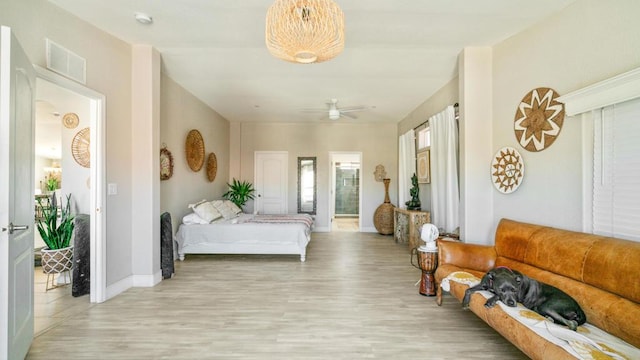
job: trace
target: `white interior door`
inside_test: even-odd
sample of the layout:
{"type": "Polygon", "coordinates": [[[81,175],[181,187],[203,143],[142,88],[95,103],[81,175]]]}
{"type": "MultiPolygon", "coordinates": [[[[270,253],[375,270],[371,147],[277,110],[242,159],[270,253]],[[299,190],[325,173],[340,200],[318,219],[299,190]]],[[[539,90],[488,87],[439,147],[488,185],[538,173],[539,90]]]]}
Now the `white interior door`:
{"type": "Polygon", "coordinates": [[[256,190],[255,209],[259,214],[287,214],[288,210],[287,200],[288,201],[287,191],[288,189],[288,152],[263,152],[259,151],[254,154],[255,172],[254,186],[256,190]]]}
{"type": "Polygon", "coordinates": [[[0,358],[15,359],[23,359],[26,355],[33,338],[34,325],[33,274],[34,269],[33,250],[34,206],[34,110],[35,72],[27,57],[8,27],[2,26],[0,30],[0,229],[0,292],[1,318],[0,331],[0,358]]]}

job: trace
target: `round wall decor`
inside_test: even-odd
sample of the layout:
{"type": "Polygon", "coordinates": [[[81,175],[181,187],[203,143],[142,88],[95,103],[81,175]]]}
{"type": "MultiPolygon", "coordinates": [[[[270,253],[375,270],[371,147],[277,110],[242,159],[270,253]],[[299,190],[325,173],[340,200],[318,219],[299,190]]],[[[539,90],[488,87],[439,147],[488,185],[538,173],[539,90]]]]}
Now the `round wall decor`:
{"type": "Polygon", "coordinates": [[[194,129],[189,132],[187,136],[185,145],[186,159],[189,166],[193,171],[199,171],[202,167],[204,163],[204,158],[205,154],[204,143],[203,139],[199,131],[194,129]]]}
{"type": "Polygon", "coordinates": [[[213,152],[209,154],[207,161],[207,169],[206,167],[207,177],[209,181],[209,182],[213,182],[216,176],[217,172],[217,159],[215,153],[213,153],[213,152]]]}
{"type": "Polygon", "coordinates": [[[77,127],[79,123],[79,118],[77,114],[73,113],[67,113],[63,116],[62,120],[63,124],[66,128],[73,129],[77,127]]]}
{"type": "Polygon", "coordinates": [[[173,173],[173,158],[171,152],[164,146],[160,151],[160,180],[167,180],[172,177],[173,173]]]}
{"type": "Polygon", "coordinates": [[[74,160],[80,165],[89,169],[90,165],[90,128],[88,127],[80,130],[74,137],[71,144],[71,149],[74,160]]]}
{"type": "Polygon", "coordinates": [[[550,88],[536,88],[527,94],[522,100],[519,105],[514,118],[514,130],[516,139],[522,147],[529,151],[536,152],[541,151],[550,146],[556,139],[562,129],[565,113],[564,104],[557,101],[559,94],[550,88]]]}
{"type": "Polygon", "coordinates": [[[519,187],[523,180],[524,174],[524,163],[522,157],[516,149],[511,147],[503,147],[494,155],[491,166],[491,171],[492,181],[497,190],[504,194],[508,194],[514,192],[519,187]]]}

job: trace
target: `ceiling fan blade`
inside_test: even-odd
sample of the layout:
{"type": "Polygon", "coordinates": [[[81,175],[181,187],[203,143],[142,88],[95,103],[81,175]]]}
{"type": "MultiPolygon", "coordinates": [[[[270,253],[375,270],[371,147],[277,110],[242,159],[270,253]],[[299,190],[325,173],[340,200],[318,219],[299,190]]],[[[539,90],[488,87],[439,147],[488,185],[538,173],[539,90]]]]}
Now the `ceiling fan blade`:
{"type": "Polygon", "coordinates": [[[357,116],[353,114],[345,113],[341,110],[340,115],[341,116],[353,119],[357,119],[357,116]]]}
{"type": "Polygon", "coordinates": [[[323,113],[329,111],[325,109],[301,109],[300,112],[307,113],[323,113]]]}
{"type": "Polygon", "coordinates": [[[342,112],[350,112],[361,111],[370,109],[370,107],[366,106],[351,106],[353,107],[348,107],[340,108],[338,109],[342,112]]]}

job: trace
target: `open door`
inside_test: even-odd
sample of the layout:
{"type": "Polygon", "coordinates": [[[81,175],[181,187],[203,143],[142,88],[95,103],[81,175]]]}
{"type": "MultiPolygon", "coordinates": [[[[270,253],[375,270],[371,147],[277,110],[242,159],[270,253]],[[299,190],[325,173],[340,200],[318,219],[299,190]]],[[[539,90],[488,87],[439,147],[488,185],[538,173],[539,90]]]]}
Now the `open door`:
{"type": "Polygon", "coordinates": [[[0,31],[0,229],[0,358],[13,359],[23,359],[26,355],[33,339],[34,324],[33,275],[34,268],[33,249],[34,209],[34,108],[35,72],[29,60],[8,27],[1,26],[0,31]]]}

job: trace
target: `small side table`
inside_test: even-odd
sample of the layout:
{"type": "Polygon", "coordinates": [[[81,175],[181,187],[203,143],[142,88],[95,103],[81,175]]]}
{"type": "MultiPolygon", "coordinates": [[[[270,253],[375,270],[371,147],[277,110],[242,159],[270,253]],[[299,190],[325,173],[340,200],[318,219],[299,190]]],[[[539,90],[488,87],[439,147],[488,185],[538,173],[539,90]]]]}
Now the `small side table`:
{"type": "Polygon", "coordinates": [[[423,224],[430,222],[430,212],[413,210],[408,210],[396,207],[394,210],[394,238],[396,243],[407,243],[410,251],[421,245],[420,234],[420,230],[423,224]]]}

